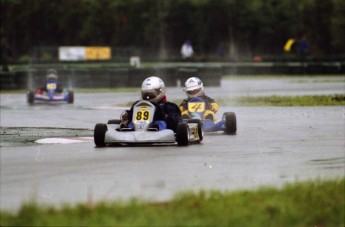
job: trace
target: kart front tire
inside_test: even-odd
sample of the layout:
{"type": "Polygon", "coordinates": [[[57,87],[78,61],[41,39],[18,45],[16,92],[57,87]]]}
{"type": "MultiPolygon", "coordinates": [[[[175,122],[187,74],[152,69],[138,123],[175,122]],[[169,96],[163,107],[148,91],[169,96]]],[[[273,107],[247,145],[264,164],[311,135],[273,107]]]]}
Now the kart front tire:
{"type": "Polygon", "coordinates": [[[35,95],[33,91],[28,91],[27,96],[27,101],[29,104],[33,104],[34,102],[34,97],[35,95]]]}
{"type": "Polygon", "coordinates": [[[72,91],[68,91],[68,103],[72,104],[74,101],[74,92],[72,91]]]}
{"type": "Polygon", "coordinates": [[[225,118],[225,127],[226,125],[225,133],[230,134],[235,134],[237,130],[237,126],[236,115],[234,112],[226,112],[225,114],[224,112],[225,118]]]}
{"type": "Polygon", "coordinates": [[[202,121],[199,119],[192,119],[188,120],[188,123],[197,123],[198,125],[198,134],[200,141],[200,143],[203,139],[203,130],[202,121]]]}
{"type": "Polygon", "coordinates": [[[94,131],[94,141],[96,146],[99,147],[104,147],[105,145],[104,138],[105,140],[105,133],[106,133],[108,129],[106,124],[104,124],[98,123],[100,124],[96,124],[94,131]]]}
{"type": "Polygon", "coordinates": [[[177,142],[179,146],[187,146],[189,141],[189,128],[187,124],[185,123],[180,123],[177,125],[176,134],[176,142],[177,142]]]}

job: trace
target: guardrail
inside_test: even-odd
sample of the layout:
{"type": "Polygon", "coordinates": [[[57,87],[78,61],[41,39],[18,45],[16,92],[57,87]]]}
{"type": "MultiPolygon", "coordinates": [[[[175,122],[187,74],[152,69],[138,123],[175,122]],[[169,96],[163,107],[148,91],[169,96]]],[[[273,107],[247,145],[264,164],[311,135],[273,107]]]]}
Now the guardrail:
{"type": "MultiPolygon", "coordinates": [[[[59,80],[64,87],[95,88],[131,87],[140,87],[143,80],[150,76],[159,76],[165,82],[166,86],[175,86],[179,85],[192,76],[199,76],[204,81],[205,85],[212,86],[220,86],[220,82],[222,75],[221,68],[217,69],[218,70],[207,68],[182,68],[151,68],[145,69],[123,68],[101,68],[77,69],[73,68],[69,69],[57,69],[59,74],[59,80]]],[[[46,69],[31,69],[27,71],[20,71],[4,73],[0,74],[1,89],[33,89],[44,84],[46,69]]]]}
{"type": "MultiPolygon", "coordinates": [[[[332,74],[345,75],[345,62],[330,62],[308,63],[293,62],[287,63],[265,62],[259,63],[158,63],[149,68],[110,67],[105,66],[88,68],[86,64],[85,67],[66,67],[56,68],[59,73],[59,80],[63,86],[85,88],[102,88],[125,87],[139,87],[145,78],[151,76],[158,76],[162,78],[167,86],[179,86],[188,78],[192,76],[197,76],[201,78],[206,86],[220,86],[221,77],[225,75],[261,75],[265,74],[286,75],[309,75],[332,74]]],[[[48,66],[41,66],[18,71],[0,73],[0,79],[1,89],[32,89],[44,83],[45,79],[45,74],[48,66]]]]}

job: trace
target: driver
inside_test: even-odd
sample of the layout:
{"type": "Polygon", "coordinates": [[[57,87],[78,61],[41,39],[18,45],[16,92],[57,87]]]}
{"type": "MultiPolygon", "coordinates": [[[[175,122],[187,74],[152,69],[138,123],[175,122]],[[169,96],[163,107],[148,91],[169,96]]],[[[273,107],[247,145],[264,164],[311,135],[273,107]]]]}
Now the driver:
{"type": "MultiPolygon", "coordinates": [[[[176,104],[171,102],[168,102],[165,93],[166,91],[164,82],[158,77],[153,76],[145,79],[142,84],[141,89],[141,100],[147,100],[154,104],[157,108],[154,117],[154,121],[165,121],[167,126],[161,125],[163,124],[150,126],[153,127],[158,127],[158,130],[166,129],[164,127],[172,130],[176,133],[176,129],[179,122],[182,122],[181,112],[176,104]]],[[[122,113],[120,127],[132,127],[131,123],[133,112],[133,107],[139,100],[132,105],[131,110],[127,110],[122,113]]]]}
{"type": "Polygon", "coordinates": [[[43,94],[41,93],[47,92],[47,83],[52,82],[56,83],[56,91],[57,93],[61,93],[63,90],[61,86],[57,81],[58,81],[58,74],[56,70],[54,69],[48,69],[46,75],[46,80],[45,84],[41,88],[37,89],[36,93],[39,94],[43,94]]]}
{"type": "Polygon", "coordinates": [[[204,89],[203,82],[197,77],[190,77],[190,78],[186,80],[184,90],[187,96],[187,98],[183,100],[181,104],[179,106],[182,116],[182,118],[187,119],[191,118],[190,117],[188,110],[188,100],[194,97],[198,97],[202,99],[206,102],[206,110],[204,114],[203,118],[207,119],[214,120],[214,116],[217,111],[219,110],[219,106],[215,101],[214,99],[208,96],[204,93],[204,89]]]}

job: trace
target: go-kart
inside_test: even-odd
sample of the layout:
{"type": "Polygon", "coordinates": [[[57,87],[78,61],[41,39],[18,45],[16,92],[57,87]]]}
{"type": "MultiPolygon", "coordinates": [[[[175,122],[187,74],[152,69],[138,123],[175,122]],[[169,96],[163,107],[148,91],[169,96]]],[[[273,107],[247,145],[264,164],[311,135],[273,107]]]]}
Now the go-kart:
{"type": "Polygon", "coordinates": [[[31,104],[35,102],[62,102],[73,103],[74,101],[74,92],[72,91],[64,91],[60,92],[56,89],[58,89],[58,84],[56,80],[48,80],[45,85],[46,89],[41,89],[39,88],[34,91],[30,90],[27,93],[27,102],[31,104]]]}
{"type": "Polygon", "coordinates": [[[189,121],[189,119],[200,119],[202,122],[203,130],[206,132],[213,132],[222,131],[227,134],[235,134],[237,130],[236,114],[233,112],[227,112],[223,113],[221,120],[217,120],[213,119],[213,116],[210,120],[207,115],[207,110],[206,106],[207,104],[202,98],[198,97],[194,97],[187,100],[188,116],[183,116],[183,117],[185,121],[189,121]]]}
{"type": "Polygon", "coordinates": [[[180,146],[187,146],[192,143],[201,143],[203,136],[203,130],[200,120],[193,120],[182,122],[177,125],[176,133],[172,130],[167,128],[167,124],[164,120],[155,121],[153,120],[156,109],[160,107],[146,100],[142,100],[133,105],[133,112],[132,121],[126,126],[121,125],[121,120],[117,119],[109,120],[107,124],[97,123],[94,129],[94,140],[96,147],[103,147],[107,145],[122,145],[145,144],[177,144],[180,146]]]}

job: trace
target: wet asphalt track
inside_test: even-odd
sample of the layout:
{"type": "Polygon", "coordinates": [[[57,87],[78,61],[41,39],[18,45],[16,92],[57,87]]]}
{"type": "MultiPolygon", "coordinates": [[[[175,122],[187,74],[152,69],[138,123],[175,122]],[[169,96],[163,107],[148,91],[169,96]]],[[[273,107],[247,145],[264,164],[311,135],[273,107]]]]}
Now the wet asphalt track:
{"type": "MultiPolygon", "coordinates": [[[[59,205],[78,202],[120,199],[127,199],[133,196],[150,200],[167,200],[177,192],[189,190],[211,189],[228,190],[247,188],[253,188],[264,185],[281,186],[286,183],[307,179],[345,177],[345,110],[344,106],[323,107],[221,107],[218,116],[227,111],[233,111],[237,114],[238,135],[225,135],[218,133],[206,135],[202,144],[185,147],[170,146],[122,147],[95,148],[92,137],[94,125],[118,117],[124,108],[119,105],[135,100],[139,94],[133,93],[75,94],[75,104],[43,104],[30,106],[26,103],[24,94],[1,94],[1,160],[0,209],[16,210],[24,201],[33,199],[39,203],[59,205]],[[56,137],[83,138],[80,143],[60,144],[36,144],[31,141],[47,137],[56,137]]],[[[220,88],[207,88],[208,93],[215,98],[220,97],[270,95],[345,94],[345,76],[341,77],[256,79],[224,80],[220,88]]],[[[168,88],[167,96],[172,99],[184,98],[181,88],[168,88]]]]}

